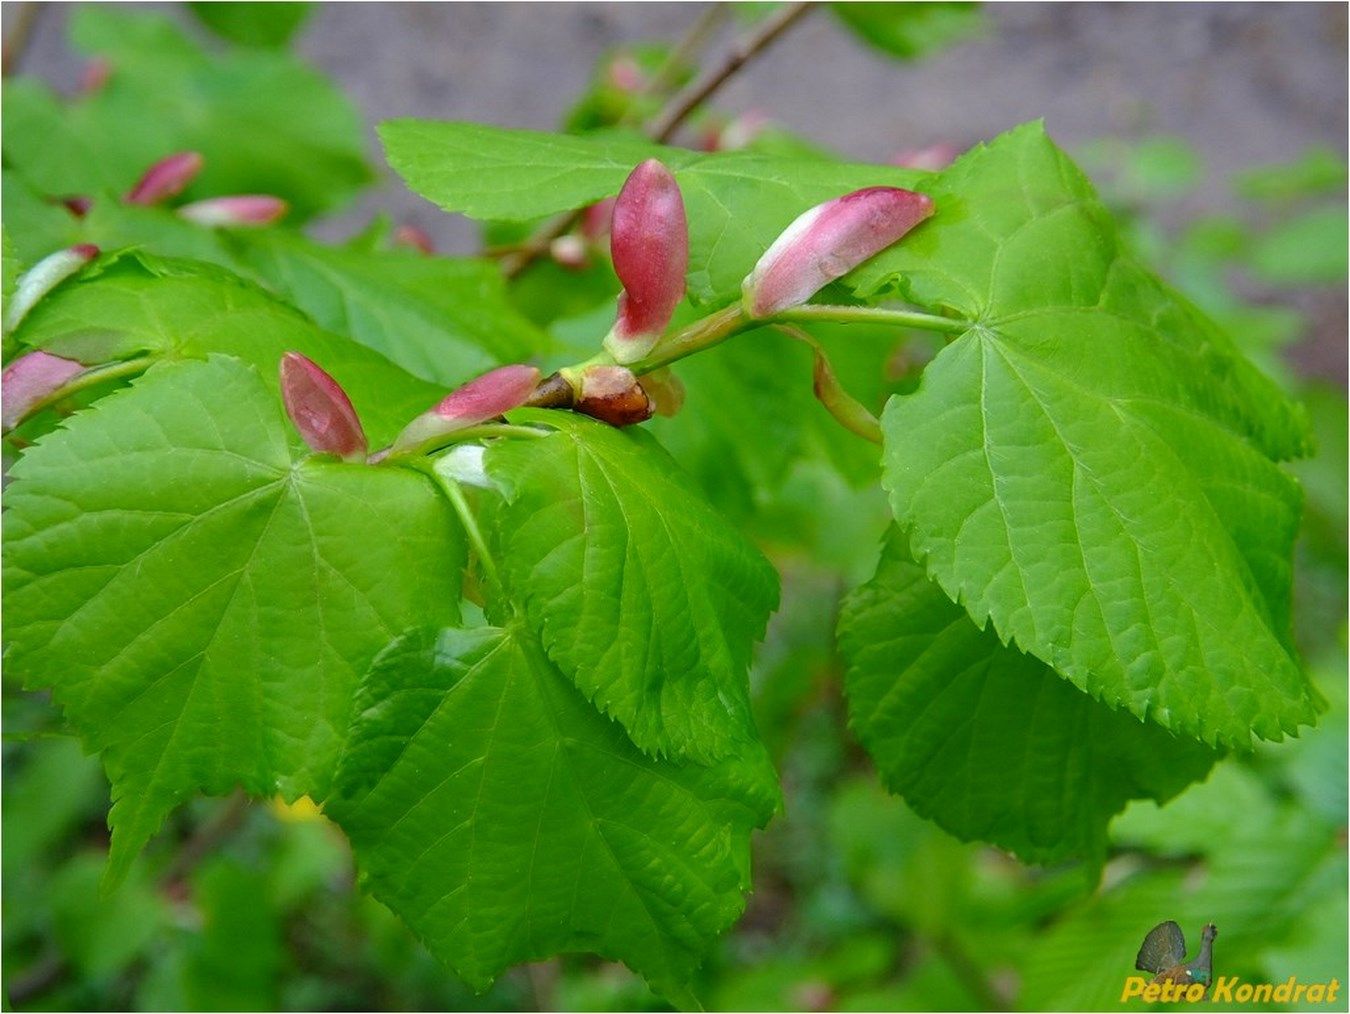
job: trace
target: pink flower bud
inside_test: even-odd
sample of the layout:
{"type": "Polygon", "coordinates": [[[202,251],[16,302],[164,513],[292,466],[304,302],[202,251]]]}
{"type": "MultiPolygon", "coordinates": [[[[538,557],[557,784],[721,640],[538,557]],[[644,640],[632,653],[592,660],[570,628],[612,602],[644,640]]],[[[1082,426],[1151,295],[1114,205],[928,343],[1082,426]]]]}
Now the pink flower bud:
{"type": "Polygon", "coordinates": [[[392,234],[392,242],[394,246],[411,248],[429,256],[434,253],[434,244],[430,235],[418,226],[410,224],[404,224],[397,227],[392,234]]]}
{"type": "Polygon", "coordinates": [[[614,59],[609,66],[608,75],[610,84],[618,90],[629,93],[637,92],[643,87],[646,81],[646,77],[637,61],[632,56],[623,55],[614,59]]]}
{"type": "Polygon", "coordinates": [[[56,200],[73,216],[81,219],[87,216],[93,205],[93,201],[91,197],[83,195],[75,195],[62,198],[56,200]]]}
{"type": "Polygon", "coordinates": [[[19,279],[14,292],[5,308],[3,327],[5,334],[13,331],[38,301],[59,284],[97,257],[99,253],[98,247],[91,244],[80,244],[52,253],[36,264],[19,279]]]}
{"type": "Polygon", "coordinates": [[[41,351],[35,351],[16,359],[0,375],[0,422],[7,431],[12,429],[40,403],[85,369],[82,364],[41,351]]]}
{"type": "Polygon", "coordinates": [[[683,201],[674,176],[659,162],[652,158],[633,169],[615,203],[611,229],[611,252],[615,270],[625,289],[619,299],[617,320],[605,342],[606,349],[621,364],[634,362],[653,348],[683,297],[688,259],[688,234],[683,201]]]}
{"type": "Polygon", "coordinates": [[[579,396],[574,407],[578,411],[619,428],[641,422],[652,417],[653,406],[646,392],[633,373],[625,367],[597,365],[587,367],[581,377],[579,396]]]}
{"type": "Polygon", "coordinates": [[[110,61],[103,57],[95,57],[84,64],[81,73],[77,90],[80,95],[90,95],[102,90],[109,81],[113,69],[110,61]]]}
{"type": "Polygon", "coordinates": [[[235,195],[206,199],[185,205],[176,210],[180,217],[204,226],[213,227],[260,227],[270,225],[284,217],[289,209],[288,202],[278,197],[267,195],[235,195]]]}
{"type": "Polygon", "coordinates": [[[584,210],[581,226],[581,234],[588,243],[598,243],[602,238],[610,233],[616,198],[607,198],[589,206],[584,210]]]}
{"type": "Polygon", "coordinates": [[[587,263],[587,255],[585,243],[581,237],[572,233],[568,233],[553,240],[550,246],[550,255],[554,261],[562,267],[574,271],[583,269],[587,263]]]}
{"type": "Polygon", "coordinates": [[[738,150],[745,148],[757,138],[771,121],[761,110],[749,110],[721,126],[709,130],[702,139],[702,149],[710,152],[738,150]]]}
{"type": "Polygon", "coordinates": [[[953,144],[946,142],[939,142],[928,146],[903,150],[895,154],[889,161],[894,165],[905,168],[930,171],[939,171],[951,163],[959,153],[959,149],[953,144]]]}
{"type": "Polygon", "coordinates": [[[295,352],[287,352],[280,361],[280,380],[283,399],[287,413],[307,445],[316,452],[336,455],[349,462],[364,461],[368,445],[361,423],[350,400],[339,384],[313,361],[295,352]]]}
{"type": "Polygon", "coordinates": [[[200,153],[188,151],[168,156],[149,167],[125,198],[127,204],[149,206],[161,203],[181,193],[201,171],[204,161],[200,153]]]}
{"type": "Polygon", "coordinates": [[[856,191],[812,208],[794,220],[765,253],[743,283],[744,304],[751,318],[767,317],[807,301],[827,283],[840,277],[892,244],[933,213],[932,200],[925,195],[900,188],[874,187],[856,191]]]}
{"type": "Polygon", "coordinates": [[[431,409],[414,419],[396,438],[392,450],[397,451],[411,450],[426,442],[484,422],[522,405],[534,391],[541,373],[536,367],[517,364],[496,368],[456,389],[431,409]]]}

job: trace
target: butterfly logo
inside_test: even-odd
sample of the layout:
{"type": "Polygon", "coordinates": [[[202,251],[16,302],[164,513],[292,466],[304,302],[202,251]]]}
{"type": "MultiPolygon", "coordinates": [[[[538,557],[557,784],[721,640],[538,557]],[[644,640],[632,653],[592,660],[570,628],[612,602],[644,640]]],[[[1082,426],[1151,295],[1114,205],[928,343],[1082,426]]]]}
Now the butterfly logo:
{"type": "Polygon", "coordinates": [[[1208,987],[1212,980],[1212,946],[1218,931],[1212,922],[1203,927],[1200,947],[1196,957],[1191,962],[1185,962],[1186,946],[1184,935],[1178,923],[1169,920],[1154,927],[1146,936],[1136,958],[1136,969],[1154,973],[1153,983],[1200,984],[1208,987]]]}

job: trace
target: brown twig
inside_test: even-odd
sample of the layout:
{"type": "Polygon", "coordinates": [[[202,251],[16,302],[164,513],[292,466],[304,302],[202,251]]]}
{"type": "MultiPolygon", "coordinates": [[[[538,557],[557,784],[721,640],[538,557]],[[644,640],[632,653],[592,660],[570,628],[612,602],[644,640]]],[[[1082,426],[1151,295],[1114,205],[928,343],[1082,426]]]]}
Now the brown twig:
{"type": "Polygon", "coordinates": [[[703,103],[744,66],[781,36],[785,31],[809,12],[813,4],[808,1],[785,5],[764,21],[757,30],[735,46],[722,63],[710,69],[675,96],[649,127],[648,133],[654,141],[665,142],[670,138],[693,110],[703,103]]]}
{"type": "MultiPolygon", "coordinates": [[[[670,99],[645,131],[652,140],[663,143],[669,139],[696,108],[707,100],[728,80],[756,56],[761,53],[810,10],[814,3],[808,0],[784,6],[768,18],[751,34],[735,46],[721,63],[712,68],[670,99]]],[[[535,260],[548,250],[553,241],[571,229],[585,212],[583,208],[553,217],[503,263],[503,272],[508,279],[516,277],[535,260]]]]}
{"type": "Polygon", "coordinates": [[[0,48],[0,75],[7,77],[14,73],[26,50],[44,5],[37,2],[27,2],[21,4],[15,16],[13,27],[0,48]]]}
{"type": "Polygon", "coordinates": [[[641,97],[661,96],[672,83],[680,67],[693,60],[706,44],[711,36],[729,16],[731,5],[722,1],[708,6],[672,50],[640,92],[641,97]]]}

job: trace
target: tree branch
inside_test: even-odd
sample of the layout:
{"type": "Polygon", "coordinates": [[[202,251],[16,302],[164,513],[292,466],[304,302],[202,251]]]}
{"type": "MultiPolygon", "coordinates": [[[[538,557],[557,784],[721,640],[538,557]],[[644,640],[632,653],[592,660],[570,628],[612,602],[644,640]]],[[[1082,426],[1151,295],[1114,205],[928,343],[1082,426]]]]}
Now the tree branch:
{"type": "Polygon", "coordinates": [[[7,77],[14,73],[25,52],[44,5],[37,2],[27,2],[20,5],[15,17],[13,26],[0,49],[0,74],[7,77]]]}
{"type": "MultiPolygon", "coordinates": [[[[738,71],[768,47],[811,9],[813,3],[808,0],[784,6],[763,22],[756,31],[735,46],[721,64],[710,69],[684,89],[670,99],[645,131],[651,139],[663,143],[668,140],[698,106],[705,102],[738,71]]],[[[570,230],[584,214],[584,209],[578,209],[555,217],[547,222],[508,259],[503,261],[503,273],[509,279],[516,277],[548,249],[553,241],[570,230]]]]}

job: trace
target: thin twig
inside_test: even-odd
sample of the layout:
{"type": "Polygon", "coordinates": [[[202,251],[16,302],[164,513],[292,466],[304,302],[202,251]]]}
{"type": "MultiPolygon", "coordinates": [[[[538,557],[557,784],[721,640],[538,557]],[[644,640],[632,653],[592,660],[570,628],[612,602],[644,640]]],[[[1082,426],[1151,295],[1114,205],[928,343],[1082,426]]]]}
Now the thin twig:
{"type": "Polygon", "coordinates": [[[706,44],[711,36],[729,16],[731,4],[723,2],[712,3],[706,8],[640,91],[639,97],[661,96],[672,83],[681,66],[693,60],[706,44]]]}
{"type": "MultiPolygon", "coordinates": [[[[663,143],[669,139],[695,109],[707,100],[737,72],[770,45],[811,9],[814,3],[807,1],[787,5],[768,18],[757,30],[734,47],[724,60],[670,99],[645,131],[651,139],[663,143]]],[[[503,274],[509,279],[516,277],[535,260],[549,249],[553,241],[570,230],[583,217],[584,209],[578,209],[554,217],[547,222],[508,259],[503,259],[503,274]]]]}
{"type": "Polygon", "coordinates": [[[659,142],[664,142],[670,138],[694,109],[701,105],[731,77],[756,56],[763,51],[812,8],[812,2],[797,2],[781,8],[763,22],[756,31],[734,47],[721,64],[711,68],[674,97],[647,130],[650,137],[659,142]]]}
{"type": "Polygon", "coordinates": [[[15,15],[13,27],[0,48],[0,74],[7,77],[15,72],[27,48],[44,5],[37,2],[26,2],[19,5],[19,10],[15,15]]]}

